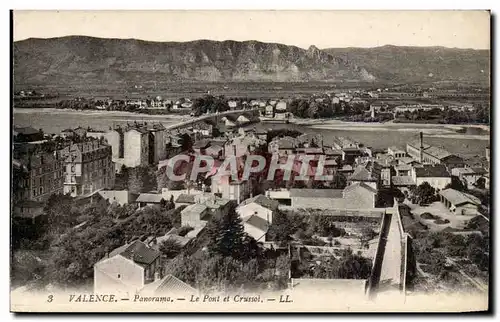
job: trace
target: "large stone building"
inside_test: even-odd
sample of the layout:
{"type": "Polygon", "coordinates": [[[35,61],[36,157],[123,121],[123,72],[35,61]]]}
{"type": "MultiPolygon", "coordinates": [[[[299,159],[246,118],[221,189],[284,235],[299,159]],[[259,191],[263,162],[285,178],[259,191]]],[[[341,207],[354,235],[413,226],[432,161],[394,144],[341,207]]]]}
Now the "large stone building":
{"type": "Polygon", "coordinates": [[[166,152],[167,138],[167,134],[163,125],[159,123],[133,123],[122,127],[119,126],[106,132],[89,132],[86,136],[99,137],[103,136],[112,148],[112,158],[116,165],[116,170],[119,172],[122,166],[131,167],[143,166],[156,164],[167,157],[166,152]]]}
{"type": "Polygon", "coordinates": [[[409,156],[410,156],[421,163],[426,164],[443,164],[450,170],[457,167],[464,167],[464,160],[460,157],[453,154],[441,148],[430,145],[422,142],[422,141],[414,141],[407,143],[406,149],[409,156]]]}
{"type": "Polygon", "coordinates": [[[57,152],[30,151],[24,154],[16,154],[12,164],[12,172],[13,176],[12,185],[12,212],[14,216],[26,218],[30,219],[34,221],[38,216],[43,214],[44,202],[53,194],[63,194],[63,188],[64,172],[62,160],[57,152]]]}
{"type": "Polygon", "coordinates": [[[61,157],[64,163],[64,169],[65,171],[63,192],[72,196],[78,196],[87,195],[101,189],[109,189],[114,186],[115,176],[114,166],[112,159],[111,146],[96,139],[92,139],[85,142],[73,144],[60,151],[61,157]]]}

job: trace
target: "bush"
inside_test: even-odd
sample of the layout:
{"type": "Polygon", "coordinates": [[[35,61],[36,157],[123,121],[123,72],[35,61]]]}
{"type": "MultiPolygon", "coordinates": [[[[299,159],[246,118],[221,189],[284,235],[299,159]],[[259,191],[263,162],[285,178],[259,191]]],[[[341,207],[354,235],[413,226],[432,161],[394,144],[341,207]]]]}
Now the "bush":
{"type": "Polygon", "coordinates": [[[180,227],[178,231],[178,235],[183,237],[187,235],[190,231],[194,230],[194,228],[189,226],[184,226],[180,227]]]}

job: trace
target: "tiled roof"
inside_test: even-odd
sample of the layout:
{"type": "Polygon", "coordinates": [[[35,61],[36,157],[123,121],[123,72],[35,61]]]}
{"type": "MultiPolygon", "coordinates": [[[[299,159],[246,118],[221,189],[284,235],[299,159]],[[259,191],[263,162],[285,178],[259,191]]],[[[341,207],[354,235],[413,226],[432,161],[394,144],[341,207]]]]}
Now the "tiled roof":
{"type": "Polygon", "coordinates": [[[141,193],[137,199],[136,200],[137,203],[143,202],[144,203],[160,203],[163,198],[164,197],[160,194],[141,193]]]}
{"type": "Polygon", "coordinates": [[[195,195],[185,194],[180,194],[176,200],[175,199],[175,203],[185,203],[194,204],[195,202],[195,195]]]}
{"type": "Polygon", "coordinates": [[[279,202],[275,200],[269,198],[263,195],[259,195],[245,200],[240,204],[240,207],[252,203],[256,203],[262,206],[271,210],[274,210],[278,208],[279,202]]]}
{"type": "Polygon", "coordinates": [[[149,247],[141,241],[137,240],[129,244],[126,244],[117,248],[110,252],[109,257],[112,257],[118,255],[131,259],[135,262],[139,264],[144,264],[149,265],[161,255],[161,253],[149,247]]]}
{"type": "Polygon", "coordinates": [[[256,228],[257,228],[265,233],[266,232],[267,232],[269,227],[269,223],[264,219],[256,215],[252,215],[245,217],[241,220],[245,223],[251,225],[256,228]]]}
{"type": "Polygon", "coordinates": [[[342,198],[343,196],[343,190],[341,189],[297,189],[293,188],[295,189],[290,189],[290,197],[313,198],[342,198]]]}
{"type": "Polygon", "coordinates": [[[419,167],[415,168],[416,177],[450,177],[450,174],[444,165],[430,165],[432,166],[427,166],[419,167]]]}
{"type": "Polygon", "coordinates": [[[186,283],[182,281],[174,276],[169,274],[163,278],[152,283],[146,285],[142,290],[144,292],[152,292],[156,294],[171,294],[175,295],[186,294],[197,294],[198,291],[186,283]]]}
{"type": "Polygon", "coordinates": [[[451,188],[440,190],[439,194],[454,205],[459,206],[464,204],[469,203],[476,205],[480,205],[481,201],[476,197],[466,193],[461,192],[451,188]]]}
{"type": "Polygon", "coordinates": [[[365,189],[373,193],[377,193],[377,190],[367,184],[363,182],[357,182],[347,186],[344,190],[345,191],[349,191],[358,187],[364,188],[365,189]]]}
{"type": "Polygon", "coordinates": [[[402,186],[415,185],[415,183],[412,177],[410,176],[393,176],[392,178],[392,182],[394,186],[402,186]]]}
{"type": "Polygon", "coordinates": [[[376,180],[367,169],[363,166],[358,166],[354,171],[354,172],[349,178],[350,181],[376,181],[376,180]]]}
{"type": "Polygon", "coordinates": [[[429,148],[425,150],[425,153],[429,154],[434,157],[441,160],[442,159],[451,155],[452,154],[447,151],[438,147],[432,146],[429,147],[429,148]]]}

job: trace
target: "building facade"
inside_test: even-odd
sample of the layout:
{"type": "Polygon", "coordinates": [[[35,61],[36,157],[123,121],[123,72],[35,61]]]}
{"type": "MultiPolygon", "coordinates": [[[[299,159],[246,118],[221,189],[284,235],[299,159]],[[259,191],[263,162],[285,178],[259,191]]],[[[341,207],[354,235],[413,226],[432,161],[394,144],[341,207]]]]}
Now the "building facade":
{"type": "Polygon", "coordinates": [[[115,176],[115,171],[112,159],[112,151],[111,146],[95,139],[84,142],[72,144],[72,145],[61,150],[61,157],[64,163],[64,181],[63,194],[69,194],[73,197],[87,195],[102,189],[110,189],[114,186],[115,176]]]}

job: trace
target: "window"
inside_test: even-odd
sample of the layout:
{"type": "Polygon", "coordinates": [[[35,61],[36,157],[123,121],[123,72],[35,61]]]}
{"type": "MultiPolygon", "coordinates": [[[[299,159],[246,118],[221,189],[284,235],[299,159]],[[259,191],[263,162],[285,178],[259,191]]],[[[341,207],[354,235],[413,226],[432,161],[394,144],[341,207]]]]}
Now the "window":
{"type": "Polygon", "coordinates": [[[39,193],[40,195],[43,194],[43,187],[40,187],[39,189],[39,193]]]}
{"type": "Polygon", "coordinates": [[[36,196],[36,189],[33,189],[33,196],[36,196]]]}
{"type": "Polygon", "coordinates": [[[71,172],[74,173],[75,171],[75,166],[73,165],[71,165],[71,172]]]}

